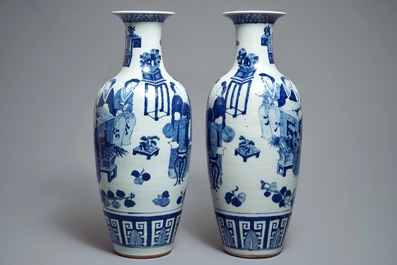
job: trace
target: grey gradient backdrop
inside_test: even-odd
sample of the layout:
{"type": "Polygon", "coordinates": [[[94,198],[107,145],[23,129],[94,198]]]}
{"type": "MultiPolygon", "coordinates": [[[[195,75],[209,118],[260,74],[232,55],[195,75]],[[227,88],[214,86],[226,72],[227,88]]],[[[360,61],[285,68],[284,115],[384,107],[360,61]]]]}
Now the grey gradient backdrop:
{"type": "Polygon", "coordinates": [[[397,39],[397,0],[370,1],[318,0],[286,1],[189,0],[103,1],[0,0],[0,239],[0,264],[241,264],[397,264],[397,192],[396,89],[397,65],[396,43],[397,39]],[[172,254],[162,258],[143,261],[131,260],[114,255],[102,215],[94,168],[92,129],[93,102],[97,92],[104,82],[119,71],[123,59],[124,29],[120,19],[111,14],[111,10],[165,10],[177,12],[163,24],[163,58],[168,72],[185,85],[192,100],[194,128],[194,138],[190,178],[183,216],[172,254]],[[286,11],[287,15],[276,23],[274,44],[276,63],[281,72],[292,79],[297,86],[303,99],[304,131],[300,179],[293,216],[282,253],[276,257],[264,260],[244,260],[226,255],[223,251],[213,215],[206,167],[204,137],[204,118],[207,95],[214,82],[229,70],[234,59],[234,28],[232,22],[221,15],[224,11],[249,9],[286,11]]]}

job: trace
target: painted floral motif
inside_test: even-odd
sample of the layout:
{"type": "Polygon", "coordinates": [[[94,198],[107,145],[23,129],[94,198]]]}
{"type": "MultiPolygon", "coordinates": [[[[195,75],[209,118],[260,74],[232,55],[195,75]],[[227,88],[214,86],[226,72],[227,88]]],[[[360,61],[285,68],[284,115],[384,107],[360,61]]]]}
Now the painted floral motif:
{"type": "Polygon", "coordinates": [[[151,179],[151,175],[143,169],[141,170],[143,171],[133,170],[130,175],[134,177],[134,183],[138,185],[142,185],[145,182],[149,181],[151,179]]]}
{"type": "Polygon", "coordinates": [[[104,207],[107,208],[111,208],[118,209],[122,206],[120,202],[123,202],[125,207],[131,208],[132,207],[136,204],[133,200],[135,198],[135,194],[131,192],[131,193],[127,195],[124,191],[118,190],[117,190],[115,194],[114,192],[110,190],[107,192],[103,191],[105,190],[100,190],[101,199],[104,207]]]}
{"type": "Polygon", "coordinates": [[[161,207],[165,207],[168,206],[169,202],[170,204],[170,200],[169,198],[170,196],[168,191],[164,191],[161,195],[158,195],[158,197],[154,199],[153,198],[153,202],[156,206],[157,205],[161,207]]]}
{"type": "Polygon", "coordinates": [[[295,190],[292,191],[286,188],[288,187],[284,186],[279,190],[278,189],[277,184],[276,182],[268,183],[262,180],[261,181],[261,190],[265,190],[264,195],[265,197],[269,197],[271,196],[273,202],[278,204],[280,208],[283,207],[292,207],[293,205],[294,200],[295,196],[295,190]]]}
{"type": "Polygon", "coordinates": [[[236,207],[239,207],[245,202],[246,198],[246,193],[242,192],[241,192],[237,194],[238,189],[239,190],[238,186],[236,186],[236,189],[226,193],[224,198],[227,204],[230,204],[236,207]]]}
{"type": "Polygon", "coordinates": [[[185,191],[181,191],[180,195],[177,200],[176,202],[179,206],[179,204],[183,204],[185,197],[186,193],[186,189],[185,191]]]}

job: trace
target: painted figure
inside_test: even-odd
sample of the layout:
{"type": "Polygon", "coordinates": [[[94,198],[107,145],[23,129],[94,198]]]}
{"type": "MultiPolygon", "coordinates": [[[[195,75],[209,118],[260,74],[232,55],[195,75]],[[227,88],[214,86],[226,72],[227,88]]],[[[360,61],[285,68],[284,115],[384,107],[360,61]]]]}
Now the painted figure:
{"type": "Polygon", "coordinates": [[[211,188],[217,191],[220,187],[222,183],[222,158],[225,148],[221,146],[223,141],[228,142],[232,141],[234,137],[234,130],[230,127],[226,125],[226,103],[223,97],[218,96],[214,102],[213,108],[210,108],[207,113],[208,131],[208,143],[209,157],[209,171],[210,178],[211,188]]]}
{"type": "Polygon", "coordinates": [[[108,111],[115,117],[116,111],[114,107],[114,93],[113,86],[116,81],[116,79],[114,78],[110,80],[103,86],[102,91],[97,100],[97,108],[102,107],[106,109],[108,111]]]}
{"type": "Polygon", "coordinates": [[[139,84],[140,80],[136,79],[133,79],[126,81],[124,87],[117,92],[114,99],[114,107],[116,111],[116,114],[114,130],[114,143],[119,150],[123,150],[122,146],[129,145],[131,144],[130,139],[136,123],[136,119],[133,110],[133,98],[134,94],[133,92],[136,86],[139,84]]]}
{"type": "Polygon", "coordinates": [[[293,85],[291,81],[287,78],[283,76],[281,77],[282,83],[280,89],[280,97],[278,101],[278,106],[284,111],[294,116],[299,117],[301,116],[301,109],[300,98],[297,92],[293,87],[293,85]]]}
{"type": "Polygon", "coordinates": [[[163,130],[164,135],[168,138],[172,138],[169,142],[171,149],[169,164],[169,169],[168,174],[171,179],[176,179],[175,185],[178,185],[182,183],[188,171],[188,168],[190,156],[190,122],[191,118],[190,107],[187,103],[184,103],[181,97],[177,94],[172,97],[171,123],[166,124],[163,130]]]}
{"type": "Polygon", "coordinates": [[[278,105],[278,101],[280,97],[280,90],[273,77],[264,73],[261,73],[260,76],[264,85],[263,90],[258,96],[263,97],[262,103],[258,109],[258,113],[260,121],[261,129],[261,137],[268,140],[272,137],[279,135],[280,111],[278,105]]]}

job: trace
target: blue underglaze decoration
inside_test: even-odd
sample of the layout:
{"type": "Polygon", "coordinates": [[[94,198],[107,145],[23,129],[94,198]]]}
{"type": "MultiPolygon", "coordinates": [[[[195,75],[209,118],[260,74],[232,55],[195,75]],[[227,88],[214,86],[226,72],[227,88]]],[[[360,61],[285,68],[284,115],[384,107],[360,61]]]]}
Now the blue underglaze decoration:
{"type": "Polygon", "coordinates": [[[101,174],[102,172],[106,174],[109,182],[113,180],[117,175],[117,167],[115,163],[116,155],[115,146],[113,142],[113,138],[114,118],[116,114],[116,110],[114,107],[114,90],[113,86],[117,79],[113,78],[104,85],[98,97],[96,104],[96,118],[94,135],[95,133],[95,146],[97,177],[99,183],[101,180],[101,174]]]}
{"type": "Polygon", "coordinates": [[[128,67],[129,67],[132,59],[133,53],[133,48],[140,48],[142,44],[141,39],[142,38],[134,33],[135,29],[135,27],[129,26],[127,26],[126,31],[127,29],[126,38],[125,53],[125,57],[123,66],[128,67]]]}
{"type": "Polygon", "coordinates": [[[133,182],[138,185],[142,185],[145,182],[149,181],[151,179],[151,175],[143,169],[141,170],[143,171],[133,170],[130,175],[134,177],[134,181],[133,182]]]}
{"type": "Polygon", "coordinates": [[[247,162],[247,159],[251,157],[255,157],[258,158],[260,154],[260,150],[256,147],[255,148],[255,143],[251,140],[248,139],[241,135],[239,138],[240,142],[239,143],[238,148],[235,149],[235,154],[236,156],[239,155],[242,157],[244,162],[247,162]]]}
{"type": "Polygon", "coordinates": [[[277,19],[282,16],[286,14],[282,12],[238,12],[230,13],[232,12],[227,12],[223,14],[232,20],[234,24],[258,23],[265,23],[274,24],[277,19]]]}
{"type": "Polygon", "coordinates": [[[113,243],[120,246],[131,248],[146,248],[154,246],[165,246],[173,243],[180,220],[181,216],[181,210],[171,214],[152,216],[148,215],[144,216],[120,215],[106,211],[104,211],[106,221],[111,237],[113,243]]]}
{"type": "Polygon", "coordinates": [[[179,204],[183,204],[185,197],[186,193],[186,189],[185,191],[181,191],[181,194],[178,198],[176,203],[179,205],[179,204]]]}
{"type": "Polygon", "coordinates": [[[142,13],[136,12],[138,13],[124,12],[117,11],[113,12],[113,13],[121,18],[123,22],[127,23],[138,22],[164,22],[166,18],[172,15],[174,14],[172,12],[162,13],[161,12],[157,13],[142,13]]]}
{"type": "MultiPolygon", "coordinates": [[[[169,167],[168,174],[169,178],[176,180],[175,185],[181,185],[187,175],[190,158],[190,144],[191,140],[189,136],[191,119],[191,113],[189,104],[183,102],[182,97],[177,94],[172,97],[171,122],[166,124],[163,128],[163,134],[170,139],[169,143],[171,148],[170,153],[169,167]]],[[[174,84],[170,85],[175,89],[174,84]]]]}
{"type": "Polygon", "coordinates": [[[208,148],[209,164],[209,172],[210,178],[211,188],[216,191],[219,189],[222,184],[222,177],[223,173],[222,168],[222,158],[224,151],[223,142],[230,142],[234,139],[235,131],[230,127],[226,125],[226,103],[223,97],[219,96],[216,99],[212,108],[208,109],[207,114],[207,128],[208,140],[207,144],[208,148]]]}
{"type": "Polygon", "coordinates": [[[162,75],[159,67],[161,62],[161,56],[158,49],[153,49],[149,52],[145,52],[140,55],[140,64],[142,75],[142,79],[145,83],[145,94],[144,111],[144,115],[148,115],[156,121],[163,117],[170,115],[170,95],[169,88],[165,80],[162,75]]]}
{"type": "Polygon", "coordinates": [[[295,190],[293,191],[289,190],[286,186],[283,186],[279,191],[277,186],[277,182],[268,183],[262,180],[261,181],[261,189],[265,191],[264,194],[265,197],[269,197],[271,196],[273,202],[278,204],[280,208],[285,207],[292,207],[293,205],[294,200],[295,196],[295,190]]]}
{"type": "Polygon", "coordinates": [[[269,63],[272,64],[274,64],[273,50],[272,37],[271,33],[271,29],[269,25],[267,25],[264,29],[264,33],[261,38],[261,45],[263,46],[267,46],[269,63]]]}
{"type": "Polygon", "coordinates": [[[239,189],[237,185],[236,188],[233,190],[226,193],[224,198],[227,204],[230,204],[236,207],[240,207],[245,201],[247,196],[246,193],[242,192],[238,193],[237,192],[239,189]]]}
{"type": "Polygon", "coordinates": [[[135,194],[131,192],[131,193],[127,194],[123,191],[121,190],[117,190],[115,194],[113,191],[109,190],[106,193],[104,190],[100,190],[101,199],[103,204],[104,209],[105,208],[114,209],[118,209],[122,206],[121,203],[123,203],[125,207],[130,208],[136,205],[133,199],[135,198],[135,194]]]}
{"type": "Polygon", "coordinates": [[[117,177],[117,166],[115,163],[116,157],[121,157],[129,153],[123,147],[131,144],[130,140],[136,123],[136,119],[133,110],[133,102],[134,90],[141,80],[136,79],[132,79],[125,82],[123,87],[114,94],[113,86],[116,80],[111,78],[103,87],[97,100],[96,109],[95,138],[96,161],[98,170],[97,174],[98,182],[101,182],[101,173],[106,173],[109,183],[117,177]]]}
{"type": "Polygon", "coordinates": [[[268,140],[279,132],[280,114],[280,110],[278,107],[278,102],[277,102],[280,97],[280,92],[279,85],[275,82],[275,78],[265,73],[260,73],[259,75],[263,83],[263,93],[257,96],[262,97],[262,102],[258,109],[258,113],[260,121],[261,129],[261,137],[268,140]]]}
{"type": "Polygon", "coordinates": [[[153,203],[158,206],[163,207],[165,207],[169,205],[170,201],[169,196],[170,196],[168,191],[164,191],[161,195],[158,195],[158,197],[154,199],[153,198],[153,203]]]}
{"type": "Polygon", "coordinates": [[[236,117],[241,114],[244,115],[247,111],[249,96],[252,80],[256,71],[255,64],[258,62],[259,58],[256,54],[252,53],[248,53],[244,48],[241,48],[238,53],[237,60],[239,66],[237,71],[226,88],[226,86],[223,90],[223,94],[225,99],[227,103],[227,112],[234,117],[236,117]],[[239,106],[239,102],[243,102],[243,107],[239,106]],[[243,97],[243,100],[240,99],[243,97]]]}
{"type": "Polygon", "coordinates": [[[143,136],[140,138],[140,142],[138,146],[133,149],[133,155],[137,155],[137,154],[141,155],[146,156],[147,160],[151,160],[152,156],[156,156],[158,155],[160,150],[157,146],[157,141],[161,140],[160,139],[159,137],[155,135],[156,136],[143,136]]]}
{"type": "Polygon", "coordinates": [[[230,248],[253,251],[262,250],[268,250],[281,247],[284,239],[284,235],[286,234],[291,213],[286,214],[279,216],[267,216],[265,217],[261,216],[255,217],[237,216],[215,212],[217,221],[221,235],[222,240],[224,245],[230,248]]]}
{"type": "Polygon", "coordinates": [[[116,151],[117,156],[123,156],[128,153],[123,147],[131,144],[131,137],[136,124],[136,118],[133,111],[133,106],[134,90],[141,80],[135,79],[130,80],[126,81],[123,88],[117,91],[114,100],[114,106],[116,110],[115,123],[113,132],[114,134],[113,141],[115,145],[116,151]]]}
{"type": "Polygon", "coordinates": [[[273,147],[278,148],[279,158],[277,166],[277,173],[285,178],[287,169],[292,169],[293,173],[296,177],[299,173],[299,166],[301,139],[301,131],[302,123],[299,94],[295,93],[290,80],[285,77],[281,77],[282,85],[276,84],[274,77],[262,72],[260,75],[264,86],[262,94],[258,95],[263,98],[262,103],[259,107],[258,112],[261,128],[261,137],[265,139],[273,147]]]}

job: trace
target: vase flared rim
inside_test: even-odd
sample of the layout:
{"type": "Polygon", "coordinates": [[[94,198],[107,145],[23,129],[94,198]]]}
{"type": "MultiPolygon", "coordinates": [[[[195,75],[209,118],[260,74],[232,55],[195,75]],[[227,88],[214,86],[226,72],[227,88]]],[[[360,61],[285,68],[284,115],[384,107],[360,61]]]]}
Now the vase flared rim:
{"type": "Polygon", "coordinates": [[[243,10],[239,11],[231,11],[225,12],[222,14],[232,20],[235,24],[252,23],[275,23],[276,20],[281,17],[285,15],[286,15],[286,13],[281,11],[272,11],[252,10],[243,10]]]}
{"type": "Polygon", "coordinates": [[[121,10],[119,11],[112,11],[112,14],[119,16],[123,21],[124,22],[164,22],[166,18],[175,14],[174,12],[166,11],[136,11],[121,10]]]}

